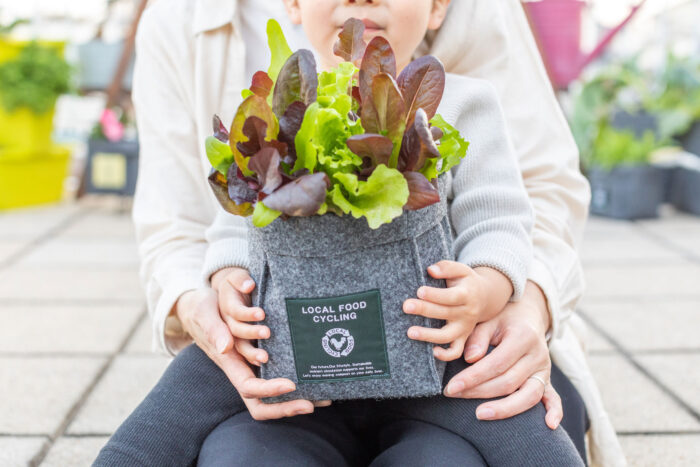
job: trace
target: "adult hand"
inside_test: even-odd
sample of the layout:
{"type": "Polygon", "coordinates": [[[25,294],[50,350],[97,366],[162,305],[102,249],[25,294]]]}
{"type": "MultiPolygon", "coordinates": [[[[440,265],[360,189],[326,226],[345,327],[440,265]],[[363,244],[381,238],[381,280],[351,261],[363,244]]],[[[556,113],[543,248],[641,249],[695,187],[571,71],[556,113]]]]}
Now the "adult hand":
{"type": "Polygon", "coordinates": [[[274,419],[303,414],[313,413],[315,405],[321,407],[324,403],[313,403],[307,400],[296,400],[271,404],[263,403],[260,398],[277,396],[296,390],[295,384],[291,380],[280,378],[269,380],[257,378],[253,370],[241,355],[234,348],[234,339],[219,310],[217,292],[209,287],[186,292],[180,296],[175,305],[175,313],[178,317],[184,330],[191,336],[196,343],[226,375],[241,396],[252,417],[257,420],[274,419]]]}
{"type": "Polygon", "coordinates": [[[544,295],[536,284],[528,282],[523,298],[518,302],[510,302],[498,316],[478,324],[468,338],[466,345],[465,360],[471,365],[453,377],[445,388],[445,395],[449,397],[472,398],[489,398],[508,396],[500,399],[486,402],[478,406],[476,412],[477,418],[487,420],[505,419],[526,411],[542,400],[546,409],[545,423],[552,429],[556,429],[563,417],[561,398],[551,384],[551,361],[545,335],[551,323],[544,295]],[[541,382],[530,376],[538,376],[546,383],[544,390],[541,382]],[[496,347],[486,355],[489,345],[496,347]]]}

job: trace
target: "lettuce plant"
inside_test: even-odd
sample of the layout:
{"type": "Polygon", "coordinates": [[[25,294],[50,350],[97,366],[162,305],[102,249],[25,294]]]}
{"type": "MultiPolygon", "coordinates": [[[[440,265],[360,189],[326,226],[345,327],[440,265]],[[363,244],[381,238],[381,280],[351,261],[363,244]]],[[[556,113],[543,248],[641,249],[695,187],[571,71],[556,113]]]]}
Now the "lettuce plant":
{"type": "Polygon", "coordinates": [[[214,134],[206,140],[207,155],[213,167],[208,181],[222,207],[234,215],[253,216],[254,226],[264,227],[279,217],[320,215],[328,212],[365,218],[372,229],[390,222],[405,210],[417,210],[440,201],[436,185],[437,177],[459,163],[466,154],[468,143],[436,112],[444,91],[446,71],[434,56],[421,57],[409,64],[398,76],[394,53],[386,39],[377,36],[367,44],[363,41],[364,23],[350,18],[345,24],[333,51],[345,61],[334,69],[318,73],[313,55],[309,50],[291,51],[278,24],[273,19],[268,23],[267,32],[272,57],[269,70],[255,73],[228,131],[218,117],[214,117],[214,134]]]}

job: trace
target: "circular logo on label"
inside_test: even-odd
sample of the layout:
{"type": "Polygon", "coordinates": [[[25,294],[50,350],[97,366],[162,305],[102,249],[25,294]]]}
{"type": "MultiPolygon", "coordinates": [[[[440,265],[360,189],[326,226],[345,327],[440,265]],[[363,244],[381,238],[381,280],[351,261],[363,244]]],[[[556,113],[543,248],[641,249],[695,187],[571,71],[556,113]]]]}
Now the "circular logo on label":
{"type": "Polygon", "coordinates": [[[340,357],[344,357],[350,354],[354,347],[354,338],[347,329],[339,328],[334,328],[327,331],[322,339],[322,346],[326,353],[333,357],[339,358],[340,357]]]}

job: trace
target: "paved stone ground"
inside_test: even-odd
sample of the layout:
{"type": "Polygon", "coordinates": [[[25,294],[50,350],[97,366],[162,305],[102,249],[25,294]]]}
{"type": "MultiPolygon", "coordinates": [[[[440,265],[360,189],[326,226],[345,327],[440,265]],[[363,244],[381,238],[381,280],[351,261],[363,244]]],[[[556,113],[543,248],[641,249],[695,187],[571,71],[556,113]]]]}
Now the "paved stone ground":
{"type": "MultiPolygon", "coordinates": [[[[149,325],[138,280],[138,259],[127,205],[87,199],[77,203],[0,213],[0,453],[0,465],[88,466],[108,437],[152,387],[169,361],[150,352],[149,325]]],[[[667,213],[662,220],[631,223],[592,219],[582,249],[589,289],[579,311],[591,327],[590,362],[599,381],[605,402],[632,466],[700,466],[700,228],[700,218],[667,213]]]]}

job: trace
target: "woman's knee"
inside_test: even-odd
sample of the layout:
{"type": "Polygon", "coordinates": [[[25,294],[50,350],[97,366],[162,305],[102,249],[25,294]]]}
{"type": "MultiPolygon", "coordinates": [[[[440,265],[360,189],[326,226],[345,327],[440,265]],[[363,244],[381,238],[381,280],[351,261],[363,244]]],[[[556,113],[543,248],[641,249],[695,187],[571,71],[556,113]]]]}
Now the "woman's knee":
{"type": "MultiPolygon", "coordinates": [[[[262,422],[253,420],[248,412],[243,412],[226,420],[210,433],[203,445],[199,455],[198,465],[207,467],[258,466],[313,466],[332,465],[340,467],[350,465],[341,451],[354,446],[337,446],[326,436],[318,432],[318,421],[314,414],[286,419],[266,421],[262,422]]],[[[332,433],[337,430],[329,424],[326,431],[332,433]]]]}

